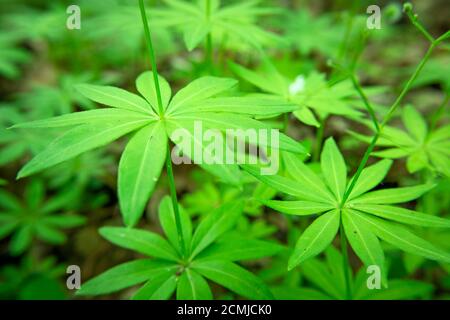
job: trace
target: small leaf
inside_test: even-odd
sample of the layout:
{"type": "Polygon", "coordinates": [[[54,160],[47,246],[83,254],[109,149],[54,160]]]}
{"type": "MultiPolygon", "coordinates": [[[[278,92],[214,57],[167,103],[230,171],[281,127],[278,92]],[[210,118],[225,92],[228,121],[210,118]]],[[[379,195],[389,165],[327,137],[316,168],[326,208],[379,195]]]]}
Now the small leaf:
{"type": "Polygon", "coordinates": [[[385,189],[373,191],[362,195],[358,197],[351,201],[351,203],[356,204],[386,204],[401,203],[410,201],[418,198],[428,191],[432,189],[436,185],[430,184],[424,184],[411,187],[395,188],[385,189]]]}
{"type": "Polygon", "coordinates": [[[450,220],[426,214],[421,213],[403,208],[392,206],[372,204],[355,204],[354,208],[383,218],[407,224],[429,227],[446,228],[450,228],[450,220]]]}
{"type": "Polygon", "coordinates": [[[147,259],[142,259],[124,263],[110,269],[96,277],[81,285],[81,289],[77,291],[77,295],[97,295],[109,293],[117,291],[143,282],[147,280],[157,278],[160,274],[164,274],[171,270],[175,271],[177,267],[172,264],[155,260],[147,259]]]}
{"type": "Polygon", "coordinates": [[[242,213],[243,209],[243,203],[240,201],[234,201],[231,203],[227,203],[216,209],[203,220],[201,221],[196,230],[192,239],[192,251],[191,258],[195,257],[199,253],[224,233],[233,227],[242,213]]]}
{"type": "Polygon", "coordinates": [[[435,247],[431,244],[423,239],[416,236],[400,225],[359,212],[351,210],[352,214],[356,215],[367,224],[376,235],[385,241],[396,247],[397,247],[406,252],[413,254],[422,256],[432,260],[442,261],[448,263],[450,262],[450,254],[435,247]]]}
{"type": "Polygon", "coordinates": [[[17,178],[22,178],[30,175],[65,161],[75,157],[80,154],[89,150],[100,147],[138,128],[146,125],[151,120],[137,120],[135,121],[122,123],[120,122],[107,122],[101,125],[92,126],[84,125],[73,128],[54,140],[41,152],[37,155],[19,171],[17,178]]]}
{"type": "Polygon", "coordinates": [[[118,190],[119,202],[125,225],[132,227],[138,222],[153,191],[161,173],[167,154],[167,136],[164,127],[161,123],[157,122],[149,125],[141,129],[131,138],[122,154],[119,165],[118,174],[118,190]]]}
{"type": "Polygon", "coordinates": [[[193,262],[191,267],[207,278],[236,293],[245,297],[258,300],[267,299],[273,299],[272,294],[263,282],[253,274],[239,266],[231,262],[223,261],[209,261],[193,262]]]}
{"type": "Polygon", "coordinates": [[[189,103],[189,104],[208,98],[215,96],[228,90],[237,85],[237,81],[233,79],[227,78],[220,78],[216,77],[206,76],[195,80],[190,83],[185,87],[176,93],[169,105],[168,109],[168,113],[171,114],[179,108],[189,103]]]}
{"type": "Polygon", "coordinates": [[[324,203],[308,201],[291,201],[269,200],[261,201],[264,205],[282,213],[294,215],[306,215],[317,214],[334,209],[332,205],[324,203]]]}
{"type": "Polygon", "coordinates": [[[403,110],[402,117],[403,123],[407,129],[417,141],[422,142],[424,141],[427,135],[427,125],[425,121],[422,117],[419,112],[417,112],[413,106],[407,105],[403,110]]]}
{"type": "Polygon", "coordinates": [[[148,231],[138,230],[120,227],[102,227],[99,232],[104,238],[118,246],[128,249],[153,257],[174,261],[178,261],[179,259],[175,251],[166,240],[159,235],[148,231]]]}
{"type": "Polygon", "coordinates": [[[330,245],[330,244],[335,237],[339,227],[340,216],[340,212],[336,209],[320,216],[304,231],[298,240],[295,248],[289,260],[288,270],[291,270],[302,262],[317,255],[330,245]]]}
{"type": "MultiPolygon", "coordinates": [[[[139,75],[136,81],[136,87],[138,91],[150,104],[155,112],[159,115],[159,109],[157,95],[154,80],[153,71],[148,71],[139,75]]],[[[159,75],[158,76],[159,87],[161,94],[162,106],[164,110],[166,109],[171,97],[171,88],[166,79],[159,75]]]]}
{"type": "MultiPolygon", "coordinates": [[[[181,254],[179,243],[178,234],[173,206],[171,200],[169,196],[165,196],[160,202],[159,209],[159,219],[164,232],[172,245],[181,254]]],[[[192,229],[191,220],[189,216],[181,206],[179,206],[179,210],[182,233],[183,238],[185,246],[185,252],[189,252],[191,243],[192,233],[192,229]]]]}
{"type": "Polygon", "coordinates": [[[389,160],[381,160],[375,164],[363,169],[359,178],[353,188],[349,196],[349,200],[353,199],[366,192],[372,189],[382,182],[389,170],[393,162],[389,160]]]}
{"type": "Polygon", "coordinates": [[[169,299],[175,290],[176,286],[177,278],[175,274],[176,270],[175,268],[168,268],[167,271],[159,273],[157,276],[153,277],[146,283],[133,295],[132,300],[164,300],[169,299]]]}
{"type": "Polygon", "coordinates": [[[194,270],[189,268],[180,276],[177,287],[177,300],[210,300],[213,298],[211,290],[206,280],[194,270]]]}
{"type": "Polygon", "coordinates": [[[341,200],[344,194],[346,185],[346,167],[344,159],[337,146],[333,139],[334,138],[329,138],[325,143],[321,156],[321,165],[322,171],[324,175],[325,180],[338,201],[341,200]]]}
{"type": "Polygon", "coordinates": [[[96,102],[109,106],[128,110],[148,114],[153,114],[152,108],[144,99],[139,96],[122,89],[110,86],[104,86],[85,84],[81,84],[76,86],[77,90],[86,97],[96,102]]]}

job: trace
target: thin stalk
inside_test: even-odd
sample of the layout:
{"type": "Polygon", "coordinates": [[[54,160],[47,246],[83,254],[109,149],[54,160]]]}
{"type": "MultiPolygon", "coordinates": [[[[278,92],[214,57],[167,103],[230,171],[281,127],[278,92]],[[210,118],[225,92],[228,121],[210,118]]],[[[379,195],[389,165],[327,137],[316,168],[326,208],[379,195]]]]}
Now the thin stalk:
{"type": "MultiPolygon", "coordinates": [[[[182,228],[179,210],[176,190],[171,159],[170,154],[170,145],[168,141],[168,145],[166,159],[166,166],[173,208],[178,237],[178,239],[182,257],[185,258],[185,245],[183,237],[182,228]]],[[[148,26],[146,14],[144,5],[143,0],[139,0],[139,5],[143,24],[144,28],[145,37],[149,53],[153,74],[154,79],[159,111],[161,119],[164,115],[164,110],[161,97],[161,92],[159,83],[156,63],[154,51],[151,38],[150,30],[148,26]]]]}
{"type": "Polygon", "coordinates": [[[412,12],[412,5],[408,3],[404,5],[404,10],[411,22],[432,44],[435,40],[434,37],[423,27],[417,19],[417,15],[412,12]]]}
{"type": "Polygon", "coordinates": [[[390,120],[406,94],[410,89],[413,83],[421,71],[428,60],[433,50],[436,46],[439,40],[437,40],[431,44],[431,45],[417,67],[412,75],[407,82],[399,95],[390,108],[379,127],[379,129],[374,136],[371,143],[367,149],[363,157],[352,181],[350,185],[345,192],[341,203],[341,207],[343,207],[355,185],[370,156],[370,154],[373,150],[382,132],[383,128],[388,122],[390,120]]]}
{"type": "Polygon", "coordinates": [[[343,266],[345,279],[346,293],[346,297],[347,301],[352,299],[352,294],[350,278],[350,274],[351,270],[348,257],[347,240],[344,230],[342,222],[340,224],[340,234],[341,250],[343,257],[343,266]]]}
{"type": "Polygon", "coordinates": [[[184,238],[183,238],[181,221],[180,216],[178,202],[176,189],[171,159],[170,154],[170,145],[168,141],[167,155],[166,158],[166,166],[169,183],[169,185],[171,196],[172,204],[174,211],[175,221],[178,235],[178,239],[181,251],[181,255],[184,259],[185,255],[186,257],[184,238]]]}
{"type": "MultiPolygon", "coordinates": [[[[205,50],[206,60],[206,64],[208,68],[209,72],[212,72],[213,58],[212,39],[212,36],[211,31],[209,31],[206,37],[206,46],[205,50]]],[[[205,6],[206,14],[205,12],[207,21],[211,20],[210,19],[211,13],[211,7],[210,0],[205,0],[206,2],[205,6]]]]}
{"type": "Polygon", "coordinates": [[[324,133],[325,121],[327,120],[324,118],[322,119],[320,119],[320,125],[318,129],[317,130],[316,140],[315,145],[315,149],[313,155],[313,161],[316,162],[319,160],[321,151],[324,133]]]}
{"type": "Polygon", "coordinates": [[[144,32],[147,46],[149,52],[151,67],[153,72],[153,76],[155,84],[159,112],[162,117],[164,114],[164,108],[163,108],[161,95],[159,82],[157,68],[154,51],[149,28],[145,9],[144,5],[143,0],[139,0],[139,4],[141,15],[142,20],[144,28],[144,32]]]}
{"type": "Polygon", "coordinates": [[[437,123],[443,114],[447,105],[449,101],[450,95],[447,93],[446,93],[443,101],[440,105],[437,110],[432,117],[430,125],[429,133],[431,133],[435,128],[437,124],[437,123]]]}

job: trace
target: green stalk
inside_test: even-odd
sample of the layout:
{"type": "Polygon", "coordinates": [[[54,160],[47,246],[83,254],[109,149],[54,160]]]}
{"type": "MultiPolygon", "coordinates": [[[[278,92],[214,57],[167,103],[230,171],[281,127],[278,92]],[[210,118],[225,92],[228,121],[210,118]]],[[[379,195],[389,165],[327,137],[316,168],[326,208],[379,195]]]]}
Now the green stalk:
{"type": "Polygon", "coordinates": [[[444,113],[445,109],[446,108],[450,98],[450,94],[446,93],[443,101],[438,108],[432,117],[430,125],[429,132],[430,133],[434,130],[438,122],[444,113]]]}
{"type": "Polygon", "coordinates": [[[175,221],[178,235],[178,239],[181,251],[181,254],[183,258],[186,256],[184,238],[183,238],[181,221],[180,216],[176,189],[171,159],[170,154],[170,145],[168,141],[168,146],[166,160],[166,166],[169,183],[169,185],[171,196],[172,203],[174,211],[175,221]]]}
{"type": "Polygon", "coordinates": [[[145,9],[144,5],[143,0],[139,0],[139,4],[141,15],[142,20],[144,28],[144,32],[147,46],[149,53],[151,66],[152,68],[156,91],[158,104],[158,108],[161,118],[164,114],[164,108],[163,108],[161,95],[159,82],[156,61],[152,41],[145,9]]]}
{"type": "MultiPolygon", "coordinates": [[[[212,36],[211,31],[207,34],[206,38],[206,42],[205,55],[206,64],[210,73],[212,73],[213,57],[212,40],[212,36]]],[[[211,11],[210,0],[205,0],[206,2],[205,8],[206,10],[206,17],[207,21],[209,21],[211,13],[211,11]]]]}
{"type": "Polygon", "coordinates": [[[320,125],[318,129],[317,130],[316,140],[314,153],[313,154],[313,161],[315,162],[319,161],[320,155],[321,152],[323,139],[325,122],[327,120],[324,118],[322,119],[320,119],[320,125]]]}
{"type": "MultiPolygon", "coordinates": [[[[178,239],[182,257],[185,258],[185,245],[183,237],[181,221],[178,204],[176,189],[173,172],[172,164],[170,154],[170,145],[168,141],[168,145],[166,159],[166,166],[171,196],[175,219],[176,226],[178,235],[178,239]]],[[[148,49],[153,73],[160,117],[163,118],[164,114],[164,110],[161,97],[161,92],[159,83],[154,51],[152,43],[150,31],[148,26],[146,14],[144,5],[143,0],[139,0],[140,11],[144,27],[144,31],[147,45],[148,49]]]]}
{"type": "Polygon", "coordinates": [[[352,300],[352,293],[350,280],[350,276],[351,268],[349,263],[347,245],[347,239],[344,230],[343,225],[341,220],[340,227],[340,235],[341,249],[343,257],[343,266],[345,278],[346,292],[346,299],[348,300],[352,300]]]}
{"type": "MultiPolygon", "coordinates": [[[[378,139],[381,135],[383,128],[389,121],[392,117],[398,107],[406,94],[410,89],[413,83],[421,71],[428,60],[431,54],[434,49],[444,37],[440,37],[431,44],[426,53],[422,59],[412,75],[407,82],[399,95],[390,108],[388,112],[379,126],[379,130],[375,134],[371,143],[367,149],[360,163],[353,179],[350,185],[345,192],[341,203],[341,207],[343,207],[355,185],[370,156],[370,154],[375,146],[378,139]]],[[[362,100],[369,105],[368,100],[362,100]]],[[[359,91],[363,92],[362,90],[359,91]]]]}

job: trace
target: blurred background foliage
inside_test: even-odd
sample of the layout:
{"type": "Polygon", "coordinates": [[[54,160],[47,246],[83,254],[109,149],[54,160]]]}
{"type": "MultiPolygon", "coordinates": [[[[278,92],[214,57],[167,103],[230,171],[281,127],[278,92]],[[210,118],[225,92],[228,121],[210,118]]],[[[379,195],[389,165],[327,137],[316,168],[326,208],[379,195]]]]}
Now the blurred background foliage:
{"type": "MultiPolygon", "coordinates": [[[[80,265],[83,281],[116,264],[130,259],[133,253],[114,247],[98,236],[97,227],[104,225],[121,225],[116,192],[116,169],[123,141],[88,153],[50,169],[34,177],[16,181],[15,176],[19,168],[60,133],[56,130],[7,130],[13,124],[94,108],[95,104],[78,94],[72,87],[76,83],[111,84],[133,91],[133,78],[149,68],[137,0],[91,1],[1,0],[0,9],[0,299],[73,299],[73,292],[66,289],[65,282],[67,265],[80,265]],[[81,30],[68,30],[66,9],[72,3],[81,7],[81,30]]],[[[370,31],[370,40],[361,39],[367,19],[366,8],[374,1],[266,0],[259,5],[264,9],[256,15],[243,15],[238,18],[245,29],[242,35],[231,28],[213,29],[214,75],[234,76],[229,60],[265,75],[263,51],[279,75],[291,81],[302,78],[310,94],[309,103],[320,112],[295,114],[285,119],[278,119],[272,124],[286,129],[289,135],[312,146],[317,135],[334,136],[339,143],[351,168],[356,168],[365,147],[365,137],[371,133],[371,127],[351,114],[363,106],[347,83],[340,86],[328,86],[334,72],[326,62],[331,59],[345,61],[362,52],[357,62],[358,75],[364,85],[373,87],[368,92],[378,111],[383,113],[426,49],[427,43],[402,14],[400,1],[376,1],[383,10],[382,29],[370,31]],[[344,109],[348,112],[329,112],[344,109]]],[[[243,190],[222,184],[213,177],[193,166],[175,166],[177,188],[183,205],[193,218],[207,214],[222,203],[236,199],[246,199],[245,214],[234,231],[249,238],[275,239],[289,247],[308,223],[305,218],[287,217],[260,206],[252,197],[271,199],[276,192],[249,179],[243,190]]],[[[340,253],[331,247],[323,257],[315,259],[287,273],[287,252],[270,259],[246,262],[246,267],[256,271],[271,287],[276,297],[286,299],[344,298],[340,253]],[[319,269],[325,277],[319,281],[315,274],[319,269]]],[[[147,10],[152,28],[159,69],[175,89],[210,71],[205,67],[203,46],[188,38],[193,26],[172,14],[164,1],[147,1],[147,10]]],[[[450,299],[450,267],[387,248],[391,291],[368,292],[364,285],[365,273],[355,256],[350,256],[355,273],[352,286],[357,298],[405,299],[414,298],[450,299]]],[[[417,146],[412,145],[412,153],[398,158],[385,183],[394,186],[404,186],[433,179],[439,183],[435,189],[409,206],[425,213],[448,217],[450,188],[448,154],[443,160],[416,156],[417,146]]],[[[436,130],[448,123],[448,95],[450,91],[450,60],[447,44],[435,53],[417,80],[407,99],[436,130]]],[[[412,1],[423,22],[434,36],[448,30],[450,2],[443,0],[412,1]]],[[[140,226],[157,232],[161,232],[156,213],[158,204],[167,191],[166,179],[162,179],[150,202],[140,226]]],[[[445,229],[441,232],[418,230],[423,237],[450,250],[450,234],[445,229]]],[[[265,92],[264,88],[240,80],[242,91],[265,92]]],[[[398,130],[405,130],[401,112],[390,125],[398,130]]],[[[235,297],[216,285],[215,295],[222,298],[235,297]]],[[[108,298],[127,298],[131,291],[108,296],[108,298]]],[[[222,0],[222,5],[240,2],[222,0]]],[[[449,150],[449,140],[443,144],[449,150]]]]}

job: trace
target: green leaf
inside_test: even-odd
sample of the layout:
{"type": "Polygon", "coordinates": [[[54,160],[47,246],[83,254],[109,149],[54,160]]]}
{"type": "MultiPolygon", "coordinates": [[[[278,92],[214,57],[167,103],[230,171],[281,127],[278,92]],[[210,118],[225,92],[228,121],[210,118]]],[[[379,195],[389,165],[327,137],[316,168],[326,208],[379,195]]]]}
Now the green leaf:
{"type": "MultiPolygon", "coordinates": [[[[273,128],[266,124],[243,115],[222,112],[224,113],[189,113],[177,116],[175,120],[169,122],[176,127],[183,128],[189,131],[196,138],[194,134],[194,125],[196,120],[202,123],[204,129],[216,129],[222,131],[233,129],[238,130],[243,130],[243,135],[249,134],[245,131],[249,129],[252,131],[263,129],[265,134],[262,139],[258,139],[257,144],[261,146],[267,146],[286,151],[302,154],[307,153],[306,149],[299,143],[283,133],[278,134],[279,141],[276,141],[279,146],[273,145],[274,141],[271,141],[272,130],[273,128]]],[[[246,142],[249,138],[246,136],[246,142]]]]}
{"type": "Polygon", "coordinates": [[[351,201],[351,203],[356,204],[386,204],[401,203],[410,201],[418,198],[428,191],[434,188],[435,184],[425,184],[419,185],[413,187],[393,188],[378,190],[367,193],[351,201]]]}
{"type": "Polygon", "coordinates": [[[264,283],[258,278],[248,271],[237,265],[231,262],[223,261],[209,261],[193,262],[191,267],[207,278],[236,293],[245,297],[258,300],[267,299],[274,299],[271,293],[264,283]]]}
{"type": "Polygon", "coordinates": [[[103,146],[112,141],[134,130],[147,124],[150,120],[137,120],[135,121],[122,123],[120,122],[107,122],[101,125],[91,126],[84,125],[73,128],[54,140],[41,152],[37,155],[20,170],[18,174],[18,178],[22,178],[75,157],[80,154],[86,151],[103,146]]]}
{"type": "Polygon", "coordinates": [[[382,271],[383,278],[387,279],[387,273],[385,269],[384,254],[380,243],[377,237],[372,232],[369,226],[364,221],[359,219],[349,211],[344,209],[342,213],[342,221],[346,235],[352,248],[357,255],[366,266],[375,265],[379,267],[382,271]]]}
{"type": "Polygon", "coordinates": [[[427,125],[425,121],[420,114],[420,113],[415,110],[415,108],[408,104],[403,110],[402,117],[403,122],[408,131],[411,133],[415,140],[423,142],[426,138],[428,129],[427,130],[427,125]]]}
{"type": "Polygon", "coordinates": [[[389,287],[383,290],[369,290],[367,296],[363,297],[364,299],[375,300],[395,300],[414,299],[423,298],[428,296],[433,292],[433,287],[431,284],[418,281],[414,280],[391,280],[389,283],[389,287]]]}
{"type": "Polygon", "coordinates": [[[225,238],[219,242],[212,244],[204,250],[197,256],[196,260],[203,259],[207,259],[231,261],[249,260],[253,260],[271,256],[281,251],[283,247],[277,243],[266,241],[242,238],[232,239],[225,238]]]}
{"type": "Polygon", "coordinates": [[[213,298],[211,290],[206,280],[194,270],[187,268],[185,272],[181,276],[178,281],[177,290],[177,300],[210,300],[213,298]]]}
{"type": "Polygon", "coordinates": [[[319,202],[336,203],[332,193],[328,189],[319,177],[305,164],[299,159],[298,155],[286,152],[287,153],[283,153],[283,158],[285,162],[286,169],[291,177],[303,184],[304,184],[305,188],[310,190],[314,193],[321,197],[323,201],[319,202]]]}
{"type": "Polygon", "coordinates": [[[195,80],[190,83],[178,92],[175,95],[169,105],[168,110],[168,114],[172,114],[178,109],[189,103],[189,104],[209,98],[215,96],[228,90],[237,85],[237,81],[233,79],[227,78],[220,78],[216,77],[206,76],[195,80]]]}
{"type": "Polygon", "coordinates": [[[25,225],[21,227],[18,230],[12,237],[9,244],[10,251],[13,256],[16,256],[21,254],[27,249],[31,242],[32,241],[33,233],[32,225],[25,225]]]}
{"type": "Polygon", "coordinates": [[[311,200],[319,202],[323,201],[323,198],[310,190],[303,184],[285,177],[277,175],[261,175],[259,166],[245,164],[240,166],[246,171],[262,182],[280,192],[298,197],[302,199],[311,200]]]}
{"type": "Polygon", "coordinates": [[[334,207],[330,204],[308,201],[291,201],[269,200],[263,200],[261,201],[264,205],[282,213],[294,215],[306,215],[317,214],[334,209],[334,207]]]}
{"type": "Polygon", "coordinates": [[[386,219],[407,224],[428,227],[446,228],[450,228],[450,220],[426,214],[421,213],[403,208],[392,206],[372,204],[358,204],[354,205],[355,209],[369,213],[386,219]]]}
{"type": "Polygon", "coordinates": [[[148,231],[138,230],[120,227],[102,227],[99,231],[101,235],[109,241],[121,247],[128,249],[153,257],[174,261],[178,261],[179,259],[176,252],[166,240],[159,235],[148,231]]]}
{"type": "Polygon", "coordinates": [[[393,162],[389,160],[381,160],[375,164],[363,169],[360,176],[351,192],[349,196],[349,200],[353,199],[368,191],[372,189],[382,182],[389,170],[393,162]]]}
{"type": "Polygon", "coordinates": [[[331,300],[331,297],[317,290],[309,288],[297,287],[290,286],[284,285],[280,285],[282,286],[272,287],[271,290],[277,300],[331,300]]]}
{"type": "Polygon", "coordinates": [[[165,300],[170,298],[175,290],[177,281],[177,278],[175,274],[176,270],[175,268],[168,268],[168,270],[164,272],[159,273],[145,284],[133,295],[132,300],[165,300]]]}
{"type": "Polygon", "coordinates": [[[192,251],[191,258],[195,257],[199,253],[212,243],[219,237],[234,226],[241,215],[244,207],[243,201],[234,201],[231,203],[227,203],[221,206],[208,215],[205,219],[201,221],[196,230],[192,239],[192,251]]]}
{"type": "Polygon", "coordinates": [[[327,247],[328,247],[334,238],[339,228],[340,214],[339,210],[336,209],[320,216],[304,231],[298,240],[295,248],[289,260],[288,269],[292,269],[304,261],[315,256],[321,252],[327,247]]]}
{"type": "Polygon", "coordinates": [[[96,277],[83,284],[77,292],[77,295],[99,295],[114,292],[141,283],[147,280],[157,278],[161,273],[165,274],[170,270],[176,270],[176,266],[172,264],[155,260],[147,259],[142,259],[124,263],[110,269],[96,277]]]}
{"type": "Polygon", "coordinates": [[[50,225],[53,226],[61,228],[70,228],[79,226],[85,223],[87,219],[85,217],[77,215],[72,214],[68,214],[66,215],[59,215],[45,216],[41,218],[42,222],[50,225]]]}
{"type": "MultiPolygon", "coordinates": [[[[155,112],[159,115],[159,109],[157,96],[154,79],[153,73],[152,71],[148,71],[139,75],[136,81],[136,87],[138,91],[150,104],[155,112]]],[[[162,106],[165,111],[169,103],[171,96],[171,88],[166,79],[159,75],[158,76],[159,87],[161,94],[162,106]]]]}
{"type": "Polygon", "coordinates": [[[107,108],[105,109],[101,109],[78,112],[63,115],[46,119],[22,123],[14,125],[12,128],[50,128],[70,126],[86,124],[100,124],[113,121],[116,122],[129,122],[142,120],[157,119],[153,116],[127,110],[107,108]]]}
{"type": "Polygon", "coordinates": [[[193,23],[184,25],[184,35],[183,39],[188,51],[192,51],[196,47],[198,46],[200,42],[204,40],[207,35],[210,31],[211,27],[208,21],[201,20],[199,21],[197,20],[193,23]]]}
{"type": "Polygon", "coordinates": [[[57,245],[60,244],[64,243],[67,239],[66,235],[62,232],[56,229],[44,224],[40,223],[35,225],[35,230],[37,237],[49,243],[57,245]]]}
{"type": "MultiPolygon", "coordinates": [[[[172,245],[180,253],[182,252],[179,247],[178,232],[176,224],[175,216],[170,196],[166,196],[160,201],[159,210],[159,219],[164,232],[172,245]]],[[[179,210],[182,233],[183,238],[185,246],[185,252],[189,252],[191,243],[192,233],[192,229],[191,220],[189,216],[181,206],[179,206],[179,210]]]]}
{"type": "Polygon", "coordinates": [[[307,279],[318,287],[322,289],[325,293],[336,299],[341,299],[345,298],[345,291],[341,288],[340,283],[335,275],[331,274],[327,265],[321,262],[316,259],[310,259],[303,262],[300,267],[302,272],[307,279]]]}
{"type": "Polygon", "coordinates": [[[108,86],[104,86],[85,84],[76,85],[76,89],[82,94],[89,99],[102,104],[113,107],[148,114],[154,114],[151,107],[144,99],[139,96],[122,89],[114,87],[108,86]]]}
{"type": "Polygon", "coordinates": [[[135,133],[128,143],[121,157],[118,172],[118,190],[119,202],[125,225],[132,227],[138,222],[143,213],[150,196],[153,191],[161,173],[167,154],[167,136],[163,124],[158,122],[149,125],[141,129],[135,133]]]}
{"type": "Polygon", "coordinates": [[[394,246],[399,248],[404,251],[413,254],[422,256],[432,260],[442,261],[448,263],[450,262],[450,254],[435,247],[431,244],[423,239],[416,236],[401,225],[371,216],[357,211],[351,210],[351,213],[357,216],[366,223],[377,236],[394,246]]]}
{"type": "Polygon", "coordinates": [[[213,156],[215,155],[211,155],[211,159],[204,160],[197,157],[200,156],[203,158],[203,152],[208,144],[200,137],[195,132],[194,125],[192,121],[187,122],[175,121],[171,120],[166,122],[166,127],[168,130],[170,138],[182,152],[183,156],[189,157],[195,163],[201,166],[205,170],[219,178],[224,182],[232,185],[239,186],[241,183],[241,173],[237,164],[235,163],[229,164],[225,164],[225,161],[216,162],[213,156]],[[176,140],[180,137],[174,134],[175,130],[182,130],[182,140],[176,140]]]}
{"type": "Polygon", "coordinates": [[[324,175],[325,180],[338,201],[341,200],[344,194],[346,185],[346,167],[344,159],[332,137],[326,140],[321,156],[321,168],[324,175]]]}
{"type": "Polygon", "coordinates": [[[272,99],[248,96],[242,97],[222,97],[206,99],[201,101],[195,102],[191,105],[188,105],[179,112],[183,112],[223,112],[237,114],[244,114],[254,116],[265,116],[290,112],[297,109],[298,107],[291,103],[285,102],[279,99],[272,99]]]}

